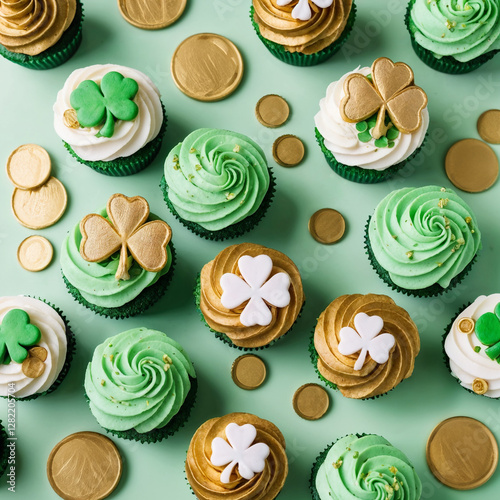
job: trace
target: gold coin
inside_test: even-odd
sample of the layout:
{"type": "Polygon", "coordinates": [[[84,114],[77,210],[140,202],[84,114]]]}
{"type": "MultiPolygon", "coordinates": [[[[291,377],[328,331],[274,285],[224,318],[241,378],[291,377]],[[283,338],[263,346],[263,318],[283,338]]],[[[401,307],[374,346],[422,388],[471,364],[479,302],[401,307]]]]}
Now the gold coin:
{"type": "Polygon", "coordinates": [[[341,213],[336,210],[328,208],[318,210],[312,215],[309,221],[308,228],[311,235],[317,242],[324,244],[332,244],[338,242],[344,235],[346,226],[344,218],[341,213]]]}
{"type": "Polygon", "coordinates": [[[270,94],[261,98],[256,105],[255,113],[258,120],[264,126],[271,128],[275,128],[281,126],[288,120],[290,112],[289,106],[286,100],[278,95],[270,94]]]}
{"type": "Polygon", "coordinates": [[[127,22],[136,27],[147,30],[155,30],[167,27],[177,21],[183,13],[186,6],[187,0],[118,0],[119,9],[122,15],[127,22]]]}
{"type": "Polygon", "coordinates": [[[500,144],[500,110],[494,109],[484,112],[479,118],[477,124],[477,129],[479,134],[483,140],[489,143],[496,144],[500,144]]]}
{"type": "Polygon", "coordinates": [[[427,443],[426,454],[429,467],[434,476],[442,483],[451,488],[459,490],[468,490],[476,488],[487,482],[496,470],[498,462],[498,445],[492,432],[482,423],[477,420],[467,417],[454,417],[441,422],[432,432],[427,443]]]}
{"type": "Polygon", "coordinates": [[[11,182],[20,189],[32,189],[41,186],[49,179],[51,171],[51,160],[46,150],[40,146],[33,144],[27,144],[20,146],[11,153],[7,161],[7,174],[11,182]]]}
{"type": "Polygon", "coordinates": [[[299,164],[303,159],[305,155],[305,148],[303,142],[296,136],[290,134],[281,136],[274,141],[272,153],[276,163],[284,167],[293,167],[299,164]]]}
{"type": "Polygon", "coordinates": [[[264,382],[266,378],[266,365],[262,359],[255,355],[249,354],[238,357],[232,365],[231,373],[234,383],[244,390],[253,390],[261,386],[264,382]]]}
{"type": "Polygon", "coordinates": [[[310,383],[302,386],[295,392],[293,399],[293,407],[296,413],[302,418],[308,420],[317,420],[324,416],[328,409],[330,403],[328,394],[325,389],[317,384],[310,383]]]}
{"type": "Polygon", "coordinates": [[[37,272],[43,270],[51,263],[53,256],[53,248],[50,242],[44,237],[37,235],[33,235],[22,241],[18,248],[17,257],[20,264],[24,269],[33,272],[37,272]]]}
{"type": "Polygon", "coordinates": [[[485,191],[489,188],[496,182],[499,171],[499,162],[492,148],[482,141],[475,139],[464,139],[456,143],[449,149],[445,159],[445,165],[446,173],[450,181],[458,188],[464,191],[473,193],[485,191]]]}
{"type": "Polygon", "coordinates": [[[208,33],[200,33],[192,36],[183,41],[176,49],[172,58],[171,70],[174,81],[178,88],[189,97],[202,101],[217,101],[227,97],[236,90],[242,79],[244,66],[242,57],[236,46],[228,39],[220,35],[208,33]]]}
{"type": "Polygon", "coordinates": [[[118,450],[113,442],[108,438],[98,433],[92,432],[78,432],[67,437],[57,444],[51,452],[47,462],[47,475],[51,486],[60,497],[66,500],[100,500],[109,496],[116,488],[120,480],[122,472],[122,460],[118,450]]]}

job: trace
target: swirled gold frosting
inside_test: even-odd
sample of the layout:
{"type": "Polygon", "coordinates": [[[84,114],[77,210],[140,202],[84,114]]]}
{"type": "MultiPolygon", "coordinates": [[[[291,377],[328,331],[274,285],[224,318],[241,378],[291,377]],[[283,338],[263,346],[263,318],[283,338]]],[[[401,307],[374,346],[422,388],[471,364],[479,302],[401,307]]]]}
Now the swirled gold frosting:
{"type": "Polygon", "coordinates": [[[284,335],[292,326],[299,314],[305,299],[299,270],[289,257],[280,252],[260,245],[248,243],[243,243],[229,246],[216,256],[214,260],[206,264],[201,271],[200,282],[200,309],[207,323],[213,330],[227,335],[234,344],[241,347],[252,348],[264,346],[284,335]],[[245,255],[255,257],[262,254],[269,256],[273,262],[271,277],[281,272],[287,273],[290,278],[290,302],[288,306],[279,308],[269,305],[272,313],[272,319],[269,325],[265,326],[258,325],[247,327],[240,322],[240,315],[244,308],[246,303],[235,309],[226,309],[221,302],[221,297],[223,292],[220,282],[222,275],[226,273],[231,273],[241,276],[238,267],[238,259],[245,255]]]}
{"type": "Polygon", "coordinates": [[[276,0],[253,0],[254,18],[259,27],[261,35],[265,38],[281,45],[290,52],[299,52],[305,54],[317,53],[337,40],[345,28],[352,6],[352,0],[334,0],[330,7],[320,8],[314,3],[310,3],[312,14],[311,19],[304,21],[292,18],[292,10],[296,6],[297,0],[285,6],[278,6],[276,0]]]}
{"type": "Polygon", "coordinates": [[[73,21],[76,11],[76,0],[0,0],[0,44],[12,52],[25,54],[31,56],[37,55],[55,45],[73,21]]]}
{"type": "Polygon", "coordinates": [[[337,386],[343,395],[350,398],[359,399],[374,397],[390,391],[404,379],[410,377],[414,368],[414,361],[420,349],[420,339],[416,325],[404,309],[396,305],[389,296],[369,294],[365,295],[354,294],[341,296],[333,301],[320,316],[314,334],[314,345],[319,356],[317,367],[322,376],[337,386]],[[347,356],[340,354],[338,346],[340,341],[340,330],[344,327],[354,328],[354,317],[360,313],[381,317],[384,323],[382,332],[394,335],[395,344],[386,363],[379,364],[368,355],[360,372],[353,369],[360,352],[347,356]]]}
{"type": "Polygon", "coordinates": [[[192,439],[188,450],[186,464],[186,476],[198,500],[274,500],[283,487],[288,473],[288,463],[285,451],[285,440],[279,429],[275,425],[268,421],[251,414],[243,413],[233,413],[222,417],[212,419],[204,423],[196,432],[192,439]],[[231,422],[241,426],[247,424],[253,425],[257,432],[255,443],[264,443],[270,448],[270,454],[266,460],[263,472],[257,474],[250,480],[243,479],[235,466],[228,484],[222,483],[220,479],[224,467],[216,467],[211,463],[212,447],[212,441],[217,437],[226,439],[225,429],[231,422]]]}

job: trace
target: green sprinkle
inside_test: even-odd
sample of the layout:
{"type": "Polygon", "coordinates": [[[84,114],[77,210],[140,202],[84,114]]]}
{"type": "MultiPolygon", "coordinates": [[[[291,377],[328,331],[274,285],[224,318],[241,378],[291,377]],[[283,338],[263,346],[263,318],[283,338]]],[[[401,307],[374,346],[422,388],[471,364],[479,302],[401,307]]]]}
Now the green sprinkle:
{"type": "Polygon", "coordinates": [[[357,450],[355,453],[354,451],[353,458],[356,459],[359,457],[359,453],[357,450]]]}
{"type": "Polygon", "coordinates": [[[356,130],[361,133],[367,131],[368,129],[368,123],[365,121],[363,121],[356,124],[356,130]]]}
{"type": "Polygon", "coordinates": [[[475,346],[474,349],[475,352],[478,353],[481,351],[481,347],[479,346],[475,346]]]}

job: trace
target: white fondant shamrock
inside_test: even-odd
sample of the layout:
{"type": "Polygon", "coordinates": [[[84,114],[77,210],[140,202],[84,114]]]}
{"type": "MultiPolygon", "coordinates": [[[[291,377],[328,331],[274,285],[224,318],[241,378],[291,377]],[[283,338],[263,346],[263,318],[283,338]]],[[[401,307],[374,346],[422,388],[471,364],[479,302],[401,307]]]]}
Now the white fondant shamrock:
{"type": "Polygon", "coordinates": [[[276,274],[269,279],[273,266],[272,259],[266,255],[260,255],[256,257],[242,256],[238,261],[238,266],[243,279],[233,273],[227,273],[222,276],[220,282],[223,292],[221,299],[222,305],[228,309],[234,309],[249,301],[240,316],[240,321],[243,325],[248,327],[256,325],[267,326],[272,322],[272,313],[266,302],[278,308],[286,307],[290,302],[290,295],[289,291],[290,281],[288,274],[282,272],[276,274]]]}
{"type": "MultiPolygon", "coordinates": [[[[309,1],[313,3],[318,7],[323,8],[330,7],[334,1],[332,0],[299,0],[297,4],[292,11],[292,18],[297,19],[304,21],[311,19],[312,13],[309,3],[309,1]]],[[[277,6],[284,6],[290,4],[295,0],[277,0],[277,6]]]]}
{"type": "Polygon", "coordinates": [[[240,426],[234,423],[229,423],[225,430],[227,441],[219,437],[214,438],[212,442],[212,450],[211,461],[214,466],[227,466],[223,471],[220,478],[221,482],[225,484],[229,483],[231,474],[237,464],[240,476],[248,480],[252,479],[256,473],[261,473],[265,467],[265,461],[271,452],[269,446],[264,443],[257,443],[252,445],[256,437],[257,432],[254,426],[250,424],[240,426]]]}
{"type": "Polygon", "coordinates": [[[380,364],[388,362],[389,354],[395,343],[394,335],[387,333],[380,334],[384,325],[382,318],[378,316],[370,316],[364,313],[358,313],[354,319],[354,324],[356,329],[349,327],[343,327],[340,331],[340,341],[338,348],[340,353],[347,356],[355,353],[361,351],[359,356],[354,366],[354,370],[359,371],[363,368],[366,358],[368,352],[372,359],[380,364]]]}

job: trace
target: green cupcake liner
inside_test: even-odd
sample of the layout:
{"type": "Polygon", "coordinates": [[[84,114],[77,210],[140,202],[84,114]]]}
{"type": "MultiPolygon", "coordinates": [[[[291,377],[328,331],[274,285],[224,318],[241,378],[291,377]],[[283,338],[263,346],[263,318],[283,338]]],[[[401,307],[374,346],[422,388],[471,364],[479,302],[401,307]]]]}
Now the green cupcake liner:
{"type": "Polygon", "coordinates": [[[0,45],[0,55],[12,62],[30,69],[43,70],[51,69],[61,65],[72,57],[80,46],[82,39],[82,25],[84,17],[82,4],[80,0],[76,1],[76,11],[74,20],[55,45],[35,56],[31,56],[24,54],[11,52],[2,45],[0,45]]]}
{"type": "Polygon", "coordinates": [[[365,184],[373,184],[385,181],[393,177],[397,172],[414,159],[425,145],[429,133],[427,133],[421,146],[414,151],[408,158],[386,169],[381,171],[366,169],[356,166],[348,166],[338,162],[332,152],[324,145],[324,138],[317,128],[315,128],[315,135],[318,143],[330,167],[340,176],[350,181],[365,184]]]}
{"type": "Polygon", "coordinates": [[[119,307],[113,308],[102,307],[88,302],[81,294],[78,289],[70,283],[62,271],[61,272],[64,282],[69,292],[77,302],[99,315],[115,319],[123,319],[141,314],[157,302],[165,293],[172,279],[174,269],[176,262],[176,256],[175,249],[171,241],[168,246],[169,246],[172,258],[171,266],[168,272],[162,276],[152,285],[143,290],[140,294],[131,301],[119,307]]]}
{"type": "Polygon", "coordinates": [[[163,120],[162,125],[158,134],[155,138],[138,151],[132,155],[127,157],[120,157],[111,161],[88,161],[83,159],[77,155],[69,144],[63,141],[64,146],[73,157],[79,162],[91,168],[101,174],[116,177],[121,177],[135,174],[143,170],[152,163],[160,151],[164,135],[166,131],[168,119],[163,103],[162,102],[163,120]]]}
{"type": "Polygon", "coordinates": [[[209,240],[217,241],[221,241],[238,237],[252,230],[261,220],[265,215],[273,199],[275,190],[275,179],[272,169],[268,167],[270,178],[270,182],[268,190],[260,206],[256,212],[237,223],[230,226],[219,231],[211,231],[206,229],[200,225],[182,218],[178,213],[170,200],[168,195],[169,189],[164,175],[160,184],[164,199],[170,211],[184,226],[197,235],[209,240]]]}
{"type": "Polygon", "coordinates": [[[286,63],[294,66],[305,67],[317,65],[329,59],[340,50],[347,40],[352,30],[356,16],[356,6],[353,1],[350,14],[344,30],[339,38],[331,44],[315,54],[306,54],[298,52],[289,52],[281,45],[275,42],[270,41],[262,36],[260,29],[254,18],[254,8],[252,4],[250,11],[250,16],[252,24],[257,35],[269,51],[278,59],[286,63]]]}
{"type": "Polygon", "coordinates": [[[7,446],[8,442],[7,439],[8,437],[5,429],[2,424],[2,422],[0,419],[0,479],[5,472],[7,468],[8,455],[9,453],[7,446]]]}
{"type": "Polygon", "coordinates": [[[494,57],[499,50],[493,50],[466,62],[461,62],[450,56],[445,56],[441,58],[435,57],[433,53],[418,44],[414,37],[414,33],[418,30],[411,19],[411,10],[416,0],[410,0],[406,11],[405,20],[406,26],[410,34],[412,46],[417,55],[426,65],[439,72],[450,74],[465,74],[474,71],[494,57]]]}
{"type": "Polygon", "coordinates": [[[369,238],[369,227],[371,216],[370,216],[365,227],[365,234],[364,238],[366,255],[367,254],[371,265],[381,279],[390,287],[395,290],[408,296],[421,297],[432,297],[441,295],[451,290],[461,283],[463,279],[467,276],[477,259],[477,253],[469,264],[465,267],[463,271],[453,278],[447,288],[443,288],[438,283],[422,289],[412,290],[403,288],[395,284],[390,277],[389,272],[382,267],[378,262],[373,252],[369,238]]]}

